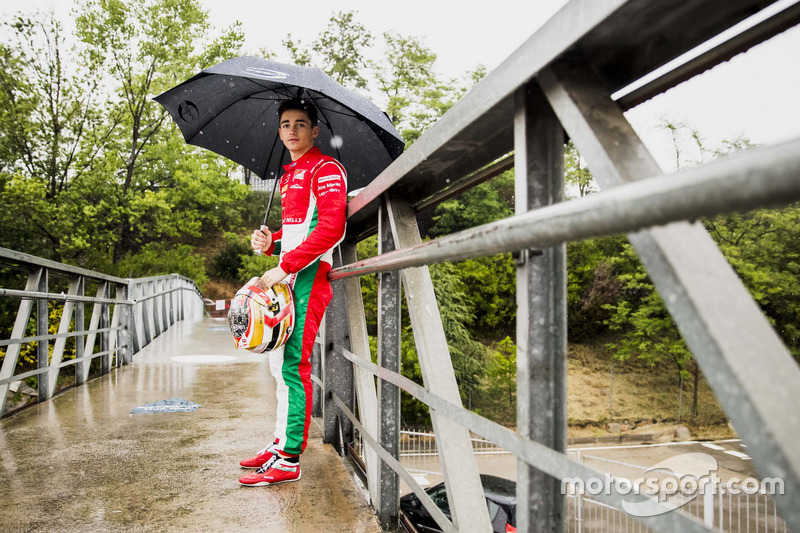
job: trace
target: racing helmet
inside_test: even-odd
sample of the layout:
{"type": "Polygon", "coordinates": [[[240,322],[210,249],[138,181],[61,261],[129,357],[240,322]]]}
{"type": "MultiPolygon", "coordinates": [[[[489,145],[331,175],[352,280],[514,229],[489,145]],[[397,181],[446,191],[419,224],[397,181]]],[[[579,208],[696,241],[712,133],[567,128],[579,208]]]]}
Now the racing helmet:
{"type": "Polygon", "coordinates": [[[232,299],[228,314],[229,325],[237,348],[244,348],[258,353],[274,350],[284,344],[293,331],[295,314],[292,290],[287,282],[279,282],[268,289],[260,277],[254,277],[243,286],[232,299]]]}

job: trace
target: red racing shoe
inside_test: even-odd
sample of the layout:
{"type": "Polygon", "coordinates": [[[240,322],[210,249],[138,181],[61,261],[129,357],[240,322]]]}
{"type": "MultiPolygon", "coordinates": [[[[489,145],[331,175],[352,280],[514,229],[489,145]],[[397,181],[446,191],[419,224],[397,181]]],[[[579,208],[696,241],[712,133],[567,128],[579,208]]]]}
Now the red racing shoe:
{"type": "Polygon", "coordinates": [[[277,456],[278,443],[277,440],[257,453],[257,455],[240,461],[240,466],[243,468],[250,468],[257,469],[269,462],[274,456],[277,456]]]}
{"type": "Polygon", "coordinates": [[[240,484],[246,486],[264,486],[300,480],[301,472],[299,462],[290,462],[276,454],[271,460],[253,473],[242,476],[239,480],[240,484]]]}

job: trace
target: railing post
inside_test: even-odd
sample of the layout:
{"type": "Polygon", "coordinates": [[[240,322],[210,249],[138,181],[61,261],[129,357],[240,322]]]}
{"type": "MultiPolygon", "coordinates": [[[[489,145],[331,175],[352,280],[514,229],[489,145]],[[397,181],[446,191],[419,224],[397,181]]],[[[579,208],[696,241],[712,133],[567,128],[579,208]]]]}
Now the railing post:
{"type": "Polygon", "coordinates": [[[178,284],[178,280],[177,276],[172,276],[169,281],[170,291],[171,289],[170,296],[170,326],[174,325],[176,321],[177,315],[177,303],[176,299],[179,295],[179,291],[177,290],[178,284]]]}
{"type": "MultiPolygon", "coordinates": [[[[341,413],[332,398],[335,394],[352,412],[354,408],[354,378],[353,365],[343,357],[335,353],[334,346],[339,345],[349,350],[350,344],[345,290],[343,282],[332,283],[333,298],[326,311],[325,317],[326,331],[325,337],[326,341],[324,361],[325,391],[323,398],[323,442],[328,443],[335,443],[339,441],[339,431],[341,427],[343,442],[339,442],[340,446],[351,441],[353,434],[352,424],[348,418],[341,413]]],[[[334,267],[342,265],[339,248],[334,251],[334,267]]]]}
{"type": "MultiPolygon", "coordinates": [[[[151,321],[151,315],[148,308],[151,304],[152,300],[144,300],[138,304],[139,312],[141,314],[142,336],[142,340],[141,347],[148,345],[153,340],[153,327],[151,321]]],[[[136,291],[137,295],[143,298],[147,297],[152,292],[148,290],[150,286],[150,282],[140,284],[136,291]]]]}
{"type": "MultiPolygon", "coordinates": [[[[347,309],[348,326],[350,334],[351,353],[367,361],[371,361],[371,355],[368,336],[360,281],[359,277],[350,277],[343,280],[347,309]]],[[[379,435],[379,417],[377,396],[374,376],[359,366],[354,366],[354,381],[359,418],[364,430],[374,439],[379,435]]],[[[373,505],[379,508],[379,462],[377,452],[370,446],[365,446],[363,454],[363,458],[365,462],[368,488],[373,505]]],[[[357,261],[356,246],[354,242],[344,241],[339,247],[342,263],[353,263],[357,261]]]]}
{"type": "MultiPolygon", "coordinates": [[[[86,340],[85,334],[81,334],[85,329],[85,302],[75,302],[74,319],[76,336],[75,337],[75,359],[77,360],[75,368],[75,382],[76,386],[84,384],[84,362],[80,360],[84,357],[84,348],[86,340]]],[[[78,296],[84,296],[85,292],[85,280],[84,276],[79,276],[77,292],[78,296]]]]}
{"type": "MultiPolygon", "coordinates": [[[[99,352],[107,352],[100,356],[101,375],[107,374],[111,368],[110,362],[111,358],[110,347],[110,334],[113,332],[105,331],[100,334],[99,341],[99,352]]],[[[109,312],[110,304],[102,302],[101,307],[100,322],[99,327],[106,330],[110,325],[109,312]]],[[[102,298],[110,298],[110,282],[103,282],[103,289],[102,298]]]]}
{"type": "Polygon", "coordinates": [[[184,287],[187,285],[186,280],[180,279],[178,284],[180,289],[178,292],[178,303],[179,309],[178,314],[180,322],[185,319],[184,311],[185,312],[185,302],[188,290],[187,292],[184,287]]]}
{"type": "Polygon", "coordinates": [[[704,525],[710,529],[714,529],[715,511],[715,493],[715,488],[712,481],[706,480],[703,484],[703,517],[704,525]]]}
{"type": "MultiPolygon", "coordinates": [[[[562,453],[566,451],[567,420],[566,405],[567,354],[566,287],[566,249],[563,244],[535,253],[529,250],[522,250],[517,271],[517,427],[520,434],[562,453]]],[[[518,90],[516,95],[514,124],[516,183],[515,188],[516,214],[563,201],[564,180],[563,159],[564,132],[538,85],[534,82],[518,90]]],[[[517,525],[520,532],[566,531],[566,496],[561,493],[558,480],[518,460],[517,487],[517,525]]]]}
{"type": "MultiPolygon", "coordinates": [[[[403,269],[401,275],[424,383],[428,391],[461,408],[462,403],[429,270],[425,267],[403,269]]],[[[437,441],[453,523],[460,531],[488,532],[492,530],[469,433],[466,428],[431,409],[431,418],[437,441]]],[[[421,244],[421,236],[414,211],[407,202],[389,198],[386,203],[394,240],[399,249],[421,244]]]]}
{"type": "MultiPolygon", "coordinates": [[[[119,306],[119,311],[118,326],[122,328],[116,333],[117,337],[117,367],[129,364],[129,357],[131,346],[130,321],[129,317],[130,307],[124,304],[115,304],[115,309],[119,306]]],[[[117,299],[120,301],[127,301],[127,284],[123,285],[117,284],[117,299]]]]}
{"type": "MultiPolygon", "coordinates": [[[[158,299],[154,297],[145,301],[145,308],[149,325],[149,333],[148,342],[150,342],[158,336],[160,332],[157,319],[158,299]]],[[[146,285],[147,287],[147,292],[146,296],[152,296],[156,291],[156,286],[154,281],[148,281],[146,285]]]]}
{"type": "MultiPolygon", "coordinates": [[[[114,303],[114,309],[111,315],[109,338],[108,358],[109,369],[113,361],[114,368],[118,368],[124,364],[124,350],[120,349],[123,343],[124,330],[119,330],[120,325],[124,323],[124,306],[119,303],[114,303]]],[[[115,283],[115,300],[120,301],[124,300],[124,287],[115,283]]]]}
{"type": "MultiPolygon", "coordinates": [[[[312,375],[319,377],[321,381],[324,380],[322,357],[322,351],[325,344],[325,318],[323,317],[318,334],[318,338],[313,345],[311,359],[312,371],[312,375]]],[[[323,391],[317,383],[313,381],[312,408],[312,417],[322,417],[322,397],[323,391]]]]}
{"type": "MultiPolygon", "coordinates": [[[[138,332],[137,308],[139,304],[133,304],[128,307],[128,317],[127,322],[129,342],[129,349],[128,362],[131,362],[133,355],[141,349],[141,343],[138,332]]],[[[135,285],[132,279],[127,279],[126,292],[126,298],[130,301],[134,302],[137,296],[135,285]]]]}
{"type": "MultiPolygon", "coordinates": [[[[49,332],[49,321],[48,300],[44,298],[38,298],[36,301],[36,332],[37,336],[47,335],[49,332]]],[[[39,340],[37,343],[37,366],[39,370],[47,369],[49,365],[49,340],[39,340]]],[[[49,385],[49,372],[43,372],[37,375],[38,385],[38,401],[42,402],[48,399],[49,385]]],[[[43,274],[40,276],[36,291],[45,293],[48,293],[48,270],[45,267],[43,274]]]]}
{"type": "MultiPolygon", "coordinates": [[[[67,341],[67,337],[62,337],[55,340],[53,352],[49,363],[47,399],[51,398],[55,392],[56,387],[62,361],[67,341]]],[[[65,301],[62,308],[62,313],[57,334],[64,334],[68,333],[72,318],[74,307],[74,301],[65,301]]],[[[80,276],[74,276],[70,281],[68,292],[69,295],[77,295],[81,281],[80,276]]]]}
{"type": "Polygon", "coordinates": [[[153,314],[154,316],[156,337],[162,334],[166,329],[165,325],[164,298],[162,291],[164,283],[162,279],[158,279],[151,284],[153,293],[158,295],[153,300],[153,314]]]}
{"type": "MultiPolygon", "coordinates": [[[[102,304],[94,302],[93,306],[89,329],[92,332],[87,334],[84,351],[84,355],[89,357],[94,353],[94,349],[97,338],[96,330],[102,327],[101,322],[102,308],[102,304]]],[[[90,360],[82,365],[81,383],[85,382],[90,374],[92,361],[90,360]]],[[[96,297],[101,298],[105,297],[106,292],[107,282],[101,281],[98,285],[96,297]]],[[[102,351],[102,339],[101,346],[100,351],[102,351]]]]}
{"type": "MultiPolygon", "coordinates": [[[[401,296],[399,271],[379,273],[378,307],[379,311],[378,346],[378,364],[385,369],[400,373],[401,296]]],[[[394,385],[379,378],[377,387],[380,410],[380,422],[378,437],[379,444],[395,458],[399,460],[400,416],[400,389],[394,385]]],[[[379,519],[384,530],[393,530],[398,527],[399,505],[399,477],[387,464],[382,461],[380,470],[379,519]]],[[[384,197],[379,212],[379,255],[396,249],[389,221],[384,197]]]]}
{"type": "Polygon", "coordinates": [[[174,300],[175,294],[172,290],[174,287],[175,277],[170,277],[165,280],[165,290],[170,291],[166,294],[167,314],[168,318],[166,322],[167,325],[165,329],[167,329],[173,325],[174,325],[175,312],[175,307],[174,300]]]}
{"type": "MultiPolygon", "coordinates": [[[[17,339],[24,337],[25,333],[31,314],[34,302],[30,299],[23,299],[19,306],[10,338],[17,339]]],[[[0,379],[6,379],[11,377],[14,373],[18,362],[21,346],[20,344],[11,344],[8,347],[0,369],[0,379]]],[[[25,291],[30,292],[36,291],[39,286],[40,280],[44,273],[44,268],[38,268],[29,273],[26,284],[25,291]]],[[[5,409],[5,403],[10,384],[2,384],[0,387],[0,415],[1,417],[5,409]]]]}

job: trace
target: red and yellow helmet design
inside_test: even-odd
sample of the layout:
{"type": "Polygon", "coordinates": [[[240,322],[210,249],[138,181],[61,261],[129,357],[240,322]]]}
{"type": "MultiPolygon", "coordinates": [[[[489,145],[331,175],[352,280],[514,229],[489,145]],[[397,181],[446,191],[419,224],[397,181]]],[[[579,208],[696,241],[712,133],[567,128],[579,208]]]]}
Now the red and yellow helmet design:
{"type": "Polygon", "coordinates": [[[237,348],[244,348],[258,353],[274,350],[284,344],[291,334],[294,326],[294,306],[292,290],[286,282],[279,282],[268,290],[261,279],[255,276],[237,292],[231,303],[228,315],[229,325],[237,348]]]}

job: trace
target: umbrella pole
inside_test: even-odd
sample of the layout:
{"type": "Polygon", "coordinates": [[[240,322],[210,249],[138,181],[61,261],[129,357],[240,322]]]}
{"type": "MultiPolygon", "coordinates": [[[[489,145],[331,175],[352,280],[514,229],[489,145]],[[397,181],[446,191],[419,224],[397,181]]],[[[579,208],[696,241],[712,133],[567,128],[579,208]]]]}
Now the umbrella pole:
{"type": "MultiPolygon", "coordinates": [[[[260,228],[259,229],[266,237],[267,235],[262,228],[267,226],[267,222],[272,205],[275,191],[279,178],[276,177],[274,181],[273,187],[269,198],[267,207],[264,219],[260,228]]],[[[262,255],[262,252],[259,250],[254,250],[255,255],[262,255]]]]}
{"type": "MultiPolygon", "coordinates": [[[[276,173],[271,194],[269,198],[267,207],[264,219],[262,225],[266,226],[273,202],[275,191],[277,187],[278,182],[280,181],[280,177],[276,173]]],[[[282,150],[279,162],[282,163],[286,150],[285,145],[282,150]]],[[[269,162],[266,164],[269,165],[269,162]]],[[[265,172],[266,175],[266,169],[265,172]]]]}
{"type": "Polygon", "coordinates": [[[274,180],[274,182],[270,197],[269,198],[264,219],[262,225],[263,226],[267,226],[267,222],[271,209],[276,188],[277,188],[277,184],[280,180],[276,177],[274,180]]]}

